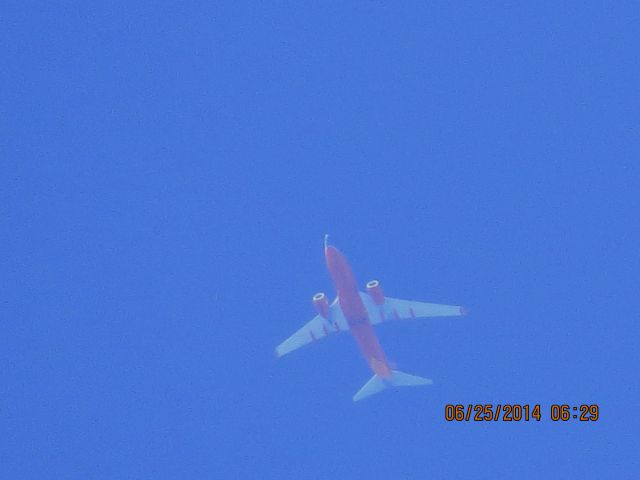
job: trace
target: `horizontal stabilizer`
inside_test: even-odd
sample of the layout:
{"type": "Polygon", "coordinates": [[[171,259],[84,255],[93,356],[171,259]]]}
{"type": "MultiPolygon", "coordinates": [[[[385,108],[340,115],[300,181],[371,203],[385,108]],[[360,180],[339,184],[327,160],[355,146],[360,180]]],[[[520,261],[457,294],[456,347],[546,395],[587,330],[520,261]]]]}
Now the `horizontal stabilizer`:
{"type": "Polygon", "coordinates": [[[393,371],[393,374],[391,378],[391,382],[393,386],[408,386],[429,385],[433,384],[433,380],[414,375],[405,373],[398,371],[393,371]]]}
{"type": "Polygon", "coordinates": [[[411,386],[428,385],[433,384],[433,380],[393,370],[391,377],[385,378],[375,375],[354,395],[353,400],[358,401],[380,392],[381,391],[389,387],[402,386],[411,386]]]}
{"type": "Polygon", "coordinates": [[[358,401],[368,397],[377,393],[383,390],[387,387],[387,382],[388,381],[377,375],[374,375],[355,395],[353,398],[354,401],[358,401]]]}

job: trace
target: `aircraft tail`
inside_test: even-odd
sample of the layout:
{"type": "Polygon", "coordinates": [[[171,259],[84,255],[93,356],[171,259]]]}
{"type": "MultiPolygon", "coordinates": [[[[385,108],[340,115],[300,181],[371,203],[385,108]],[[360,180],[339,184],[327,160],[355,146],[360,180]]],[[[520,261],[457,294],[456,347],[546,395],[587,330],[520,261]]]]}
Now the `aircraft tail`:
{"type": "Polygon", "coordinates": [[[433,380],[413,375],[407,374],[393,369],[391,377],[385,378],[375,375],[354,395],[353,400],[358,401],[380,392],[388,387],[428,385],[433,384],[433,380]]]}

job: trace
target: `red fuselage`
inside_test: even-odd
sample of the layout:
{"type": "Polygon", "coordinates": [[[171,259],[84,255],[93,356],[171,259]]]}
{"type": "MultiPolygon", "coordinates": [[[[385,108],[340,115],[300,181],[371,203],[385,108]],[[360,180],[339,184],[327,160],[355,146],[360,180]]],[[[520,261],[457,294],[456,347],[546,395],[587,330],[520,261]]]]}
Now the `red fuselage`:
{"type": "Polygon", "coordinates": [[[325,250],[327,266],[336,288],[340,307],[349,326],[350,330],[367,362],[376,375],[386,378],[392,374],[385,353],[380,345],[370,320],[366,309],[360,297],[356,281],[351,268],[345,256],[336,248],[329,245],[325,250]]]}

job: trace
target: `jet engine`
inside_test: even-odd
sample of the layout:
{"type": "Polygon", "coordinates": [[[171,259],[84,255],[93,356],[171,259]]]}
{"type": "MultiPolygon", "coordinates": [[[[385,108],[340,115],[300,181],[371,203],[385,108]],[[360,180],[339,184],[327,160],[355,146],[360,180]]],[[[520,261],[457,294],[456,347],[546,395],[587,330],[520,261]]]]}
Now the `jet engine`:
{"type": "Polygon", "coordinates": [[[373,280],[366,283],[366,288],[369,295],[373,301],[376,305],[380,306],[384,304],[384,294],[382,288],[378,280],[373,280]]]}
{"type": "Polygon", "coordinates": [[[325,293],[320,292],[315,294],[312,298],[313,303],[315,308],[319,315],[326,319],[329,317],[329,305],[325,293]]]}

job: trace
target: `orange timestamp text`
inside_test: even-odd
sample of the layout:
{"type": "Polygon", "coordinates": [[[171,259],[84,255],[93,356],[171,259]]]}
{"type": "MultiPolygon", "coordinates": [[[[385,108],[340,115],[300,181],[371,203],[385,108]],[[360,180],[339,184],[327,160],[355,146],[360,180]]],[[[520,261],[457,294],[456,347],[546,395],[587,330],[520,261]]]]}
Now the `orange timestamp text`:
{"type": "MultiPolygon", "coordinates": [[[[445,420],[449,422],[498,422],[541,421],[543,417],[541,404],[445,404],[445,420]]],[[[596,421],[600,418],[600,410],[598,404],[583,404],[574,406],[567,404],[551,404],[549,411],[549,419],[554,422],[558,421],[565,422],[573,420],[585,422],[596,421]]]]}

